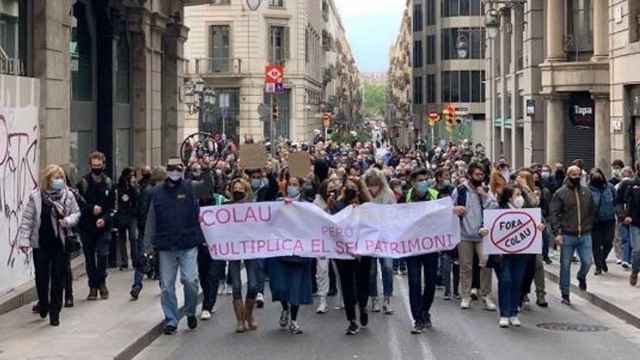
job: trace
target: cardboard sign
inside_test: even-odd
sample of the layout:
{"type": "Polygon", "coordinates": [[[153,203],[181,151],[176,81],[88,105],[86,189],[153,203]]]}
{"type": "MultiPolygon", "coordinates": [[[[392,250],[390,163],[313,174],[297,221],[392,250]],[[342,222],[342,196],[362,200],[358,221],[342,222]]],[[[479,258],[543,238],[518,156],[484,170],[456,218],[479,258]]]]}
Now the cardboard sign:
{"type": "Polygon", "coordinates": [[[267,156],[264,144],[242,144],[239,149],[239,158],[241,166],[245,169],[260,169],[264,168],[267,162],[267,156]]]}
{"type": "Polygon", "coordinates": [[[310,172],[310,165],[309,154],[306,152],[294,152],[289,155],[288,163],[289,167],[290,176],[295,177],[303,177],[307,176],[310,172]]]}
{"type": "Polygon", "coordinates": [[[541,211],[538,207],[537,209],[515,209],[493,210],[484,210],[484,216],[485,226],[490,232],[483,241],[485,254],[487,255],[500,254],[542,254],[542,232],[537,228],[541,223],[541,211]]]}

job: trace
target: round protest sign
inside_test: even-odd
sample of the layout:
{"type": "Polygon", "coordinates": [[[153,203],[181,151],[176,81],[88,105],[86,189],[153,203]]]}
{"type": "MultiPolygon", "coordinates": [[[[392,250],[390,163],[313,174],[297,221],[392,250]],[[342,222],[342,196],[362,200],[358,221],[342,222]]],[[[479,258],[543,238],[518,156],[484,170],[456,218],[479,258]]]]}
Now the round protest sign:
{"type": "Polygon", "coordinates": [[[529,213],[522,211],[509,211],[503,213],[497,217],[493,223],[490,234],[490,239],[494,246],[507,254],[514,254],[523,253],[533,245],[535,241],[538,232],[537,225],[533,217],[529,213]]]}

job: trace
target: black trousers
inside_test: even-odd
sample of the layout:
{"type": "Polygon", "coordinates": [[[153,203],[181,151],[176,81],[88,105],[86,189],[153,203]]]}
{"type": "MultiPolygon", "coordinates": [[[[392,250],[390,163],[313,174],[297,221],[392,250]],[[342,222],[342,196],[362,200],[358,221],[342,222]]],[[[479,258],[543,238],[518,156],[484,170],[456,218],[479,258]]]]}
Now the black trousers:
{"type": "Polygon", "coordinates": [[[105,284],[107,275],[107,262],[109,254],[109,246],[111,242],[111,236],[110,232],[106,232],[95,234],[85,232],[81,236],[85,258],[85,263],[89,288],[97,289],[105,284]]]}
{"type": "Polygon", "coordinates": [[[65,276],[64,295],[65,299],[70,300],[68,299],[73,299],[73,274],[71,268],[71,256],[68,255],[70,254],[65,254],[65,264],[66,272],[65,276]]]}
{"type": "Polygon", "coordinates": [[[347,320],[352,321],[356,321],[356,303],[362,308],[366,308],[369,296],[369,277],[371,265],[371,257],[361,257],[360,259],[354,260],[335,260],[338,270],[343,295],[343,299],[347,320]]]}
{"type": "Polygon", "coordinates": [[[606,261],[613,247],[613,241],[615,234],[615,220],[610,222],[603,222],[595,224],[592,231],[592,242],[594,262],[597,270],[602,270],[606,265],[606,261]]]}
{"type": "Polygon", "coordinates": [[[211,311],[216,303],[219,283],[221,278],[221,274],[224,274],[225,261],[213,260],[206,246],[198,246],[198,255],[197,259],[198,263],[198,272],[199,280],[203,293],[203,302],[202,309],[204,310],[211,311]]]}
{"type": "Polygon", "coordinates": [[[410,305],[413,319],[417,323],[422,324],[428,319],[430,319],[430,309],[433,303],[435,294],[438,268],[438,253],[430,253],[406,258],[408,274],[408,278],[410,305]]]}
{"type": "Polygon", "coordinates": [[[534,280],[536,271],[536,259],[537,255],[533,254],[526,254],[526,261],[524,275],[521,286],[520,305],[522,305],[524,299],[531,291],[531,286],[534,280]]]}
{"type": "Polygon", "coordinates": [[[61,243],[59,244],[49,244],[37,249],[33,249],[33,256],[35,267],[35,279],[40,308],[47,311],[53,315],[59,314],[62,308],[63,300],[63,291],[65,287],[67,272],[67,256],[61,243]]]}

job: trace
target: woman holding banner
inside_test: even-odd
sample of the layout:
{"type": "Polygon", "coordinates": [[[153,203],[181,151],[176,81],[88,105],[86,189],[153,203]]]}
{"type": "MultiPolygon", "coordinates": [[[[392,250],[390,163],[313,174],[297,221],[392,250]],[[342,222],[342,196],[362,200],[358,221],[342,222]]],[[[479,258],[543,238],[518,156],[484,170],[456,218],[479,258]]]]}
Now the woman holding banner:
{"type": "MultiPolygon", "coordinates": [[[[269,277],[272,296],[274,302],[280,301],[282,308],[279,324],[282,329],[288,329],[291,334],[303,334],[303,330],[297,321],[300,305],[309,305],[313,303],[312,296],[311,272],[312,260],[308,258],[304,258],[297,256],[288,256],[266,259],[266,269],[269,277]]],[[[301,178],[294,177],[290,177],[283,186],[286,190],[286,195],[283,199],[286,204],[290,204],[294,201],[302,201],[301,192],[304,182],[301,178]]]]}
{"type": "MultiPolygon", "coordinates": [[[[349,324],[345,335],[355,335],[359,332],[360,327],[356,322],[356,304],[359,305],[360,315],[360,325],[365,328],[368,324],[368,318],[367,305],[369,297],[369,277],[371,266],[371,258],[364,256],[351,260],[336,260],[343,296],[345,311],[349,324]]],[[[330,199],[329,208],[332,214],[337,213],[349,206],[357,206],[364,202],[369,201],[369,193],[365,184],[355,177],[352,177],[345,181],[337,201],[330,199]]]]}
{"type": "MultiPolygon", "coordinates": [[[[256,299],[258,291],[258,278],[257,274],[258,268],[257,260],[253,259],[251,260],[238,260],[229,262],[229,271],[232,283],[233,299],[233,306],[237,322],[236,333],[243,333],[248,330],[252,331],[257,329],[257,324],[253,316],[253,311],[256,303],[256,299]],[[242,291],[241,266],[241,261],[244,261],[247,277],[247,287],[246,298],[243,302],[242,291]]],[[[230,184],[232,199],[228,204],[234,204],[252,202],[253,195],[251,186],[244,178],[236,178],[230,184]]]]}

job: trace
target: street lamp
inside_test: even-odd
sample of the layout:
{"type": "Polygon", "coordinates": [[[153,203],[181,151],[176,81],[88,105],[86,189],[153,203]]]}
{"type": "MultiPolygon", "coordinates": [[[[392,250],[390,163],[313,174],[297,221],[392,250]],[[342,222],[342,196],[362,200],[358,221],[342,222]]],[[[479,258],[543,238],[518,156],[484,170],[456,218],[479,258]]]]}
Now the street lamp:
{"type": "Polygon", "coordinates": [[[485,26],[487,30],[487,34],[490,39],[496,39],[500,25],[500,16],[498,10],[492,8],[488,10],[485,16],[485,26]]]}
{"type": "Polygon", "coordinates": [[[262,1],[263,0],[247,0],[246,3],[250,10],[253,11],[257,11],[261,5],[262,1]]]}
{"type": "Polygon", "coordinates": [[[217,99],[217,95],[214,89],[206,85],[206,84],[201,78],[194,83],[193,81],[189,81],[184,85],[185,101],[185,105],[187,105],[189,113],[192,115],[198,113],[198,121],[200,129],[204,128],[205,114],[211,113],[216,110],[217,99]]]}

